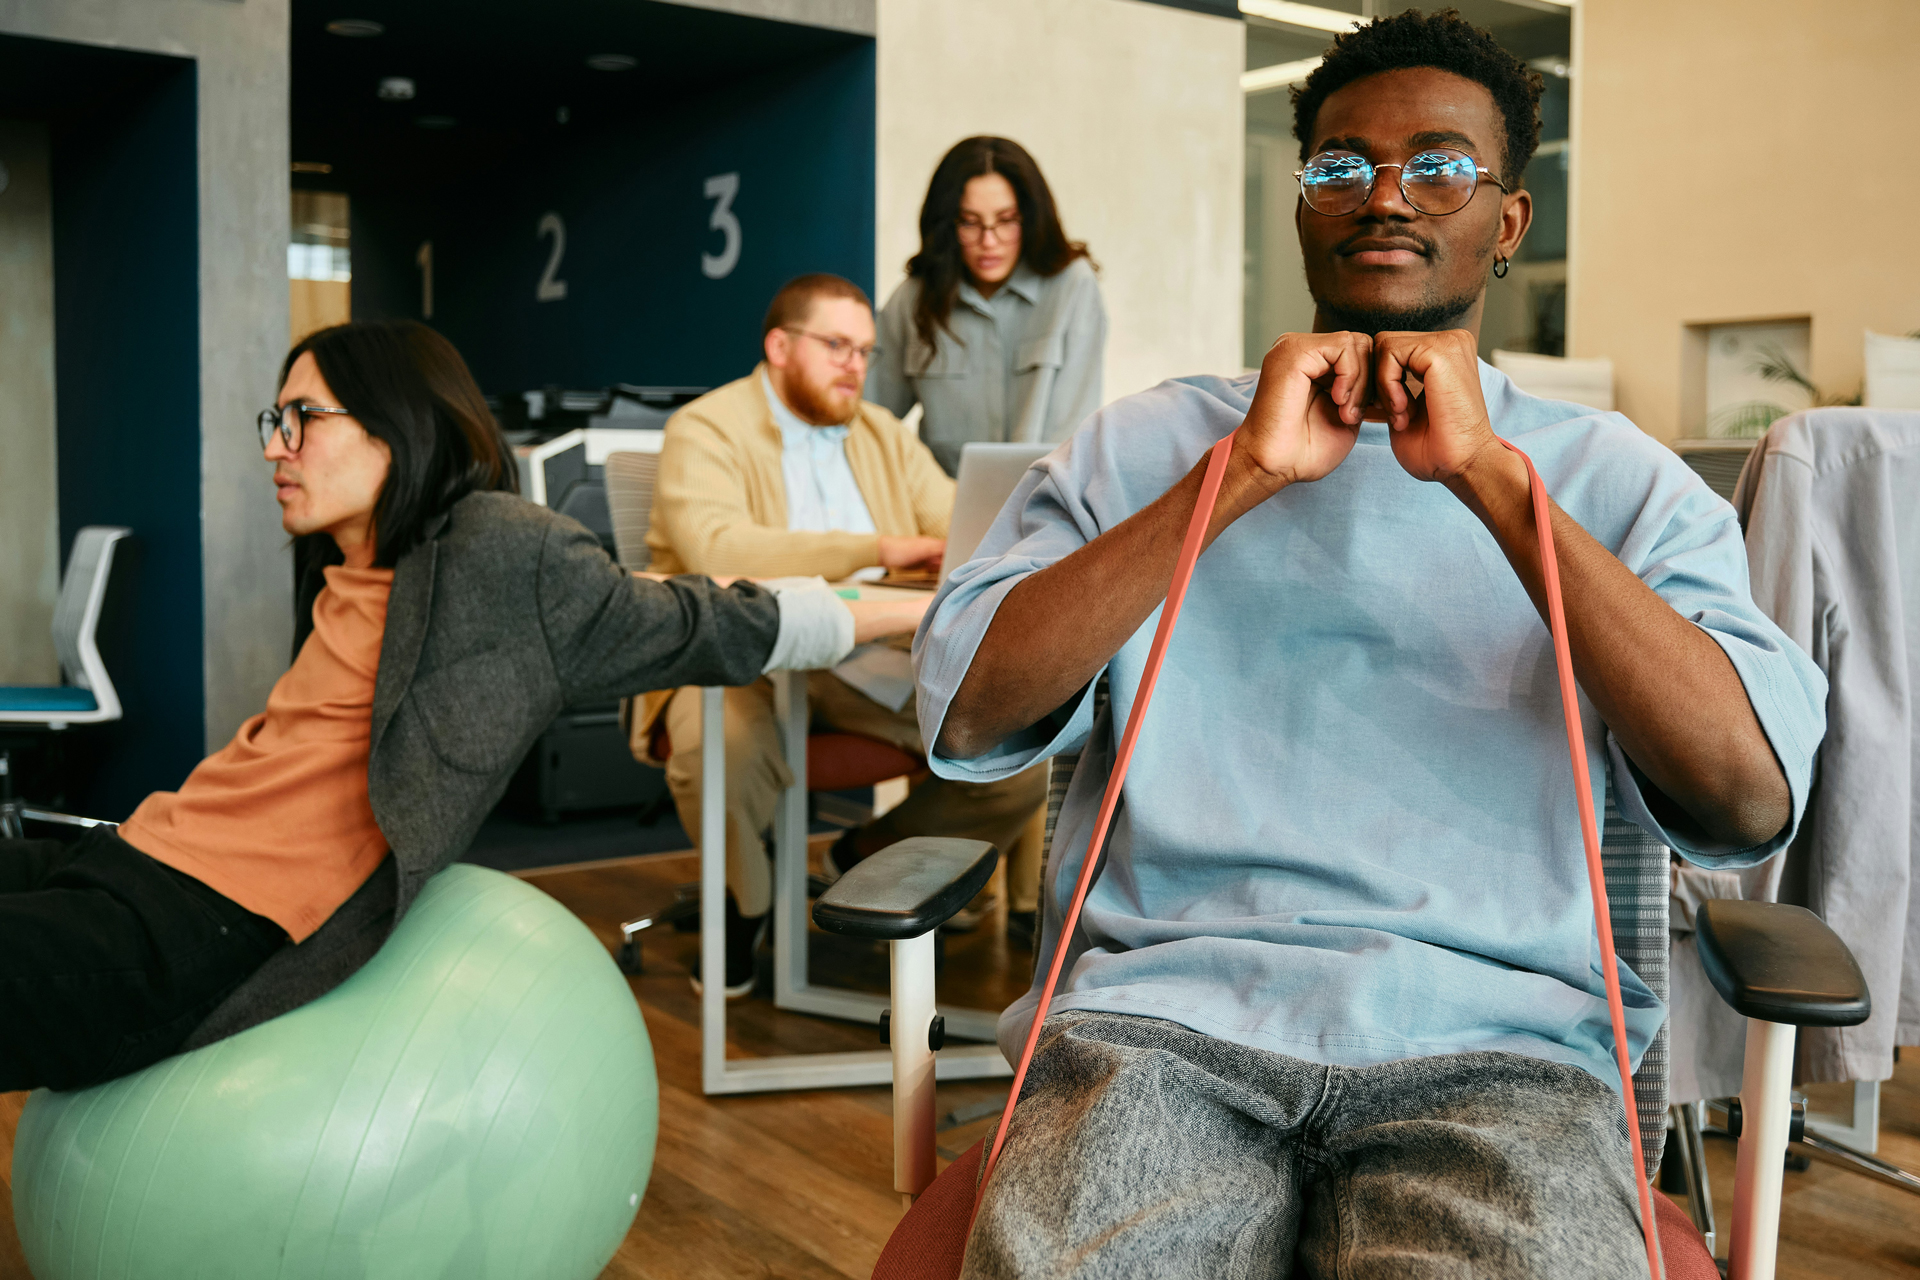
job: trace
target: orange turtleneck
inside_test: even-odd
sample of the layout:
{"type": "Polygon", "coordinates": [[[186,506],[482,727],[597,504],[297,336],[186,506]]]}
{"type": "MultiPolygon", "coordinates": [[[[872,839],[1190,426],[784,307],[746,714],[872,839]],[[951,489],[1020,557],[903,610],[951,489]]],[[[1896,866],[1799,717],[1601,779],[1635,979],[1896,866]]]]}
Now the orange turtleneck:
{"type": "Polygon", "coordinates": [[[129,844],[281,926],[297,944],[316,930],[373,872],[389,849],[372,811],[368,787],[372,704],[393,571],[371,568],[371,544],[343,565],[325,569],[326,585],[313,603],[313,631],[270,695],[264,712],[245,722],[229,745],[200,763],[177,792],[154,792],[118,832],[129,844]]]}

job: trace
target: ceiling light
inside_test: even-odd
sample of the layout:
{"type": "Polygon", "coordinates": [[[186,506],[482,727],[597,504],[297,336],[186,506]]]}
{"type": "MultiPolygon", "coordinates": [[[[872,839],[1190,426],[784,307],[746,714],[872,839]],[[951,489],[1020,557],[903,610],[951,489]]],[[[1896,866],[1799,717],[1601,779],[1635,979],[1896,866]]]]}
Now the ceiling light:
{"type": "Polygon", "coordinates": [[[1290,26],[1336,33],[1342,33],[1359,28],[1366,21],[1358,15],[1289,0],[1239,0],[1239,10],[1243,15],[1290,26]]]}
{"type": "Polygon", "coordinates": [[[419,128],[440,130],[453,128],[458,123],[454,117],[442,115],[423,115],[415,117],[415,123],[419,128]]]}
{"type": "Polygon", "coordinates": [[[1271,92],[1303,82],[1323,61],[1320,57],[1271,65],[1244,72],[1240,78],[1241,88],[1246,96],[1271,92]]]}
{"type": "Polygon", "coordinates": [[[395,76],[382,78],[378,86],[377,95],[380,99],[390,101],[403,101],[412,100],[416,95],[416,86],[414,80],[408,77],[399,77],[395,76]]]}
{"type": "Polygon", "coordinates": [[[291,163],[291,172],[296,173],[329,174],[333,171],[330,163],[309,161],[305,162],[295,161],[291,163]]]}
{"type": "Polygon", "coordinates": [[[353,38],[361,38],[376,37],[382,35],[385,29],[382,23],[369,19],[347,18],[334,20],[326,23],[325,30],[332,35],[353,38]]]}
{"type": "Polygon", "coordinates": [[[628,54],[607,53],[588,56],[585,63],[591,68],[598,71],[614,72],[631,70],[637,66],[637,58],[628,54]]]}

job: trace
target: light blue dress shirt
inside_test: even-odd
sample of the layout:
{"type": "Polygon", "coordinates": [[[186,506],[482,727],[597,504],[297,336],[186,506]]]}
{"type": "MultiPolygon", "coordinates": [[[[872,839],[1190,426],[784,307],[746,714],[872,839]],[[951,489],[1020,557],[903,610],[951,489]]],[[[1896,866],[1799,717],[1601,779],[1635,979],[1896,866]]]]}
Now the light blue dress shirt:
{"type": "Polygon", "coordinates": [[[845,424],[824,427],[808,424],[783,403],[764,370],[761,375],[763,391],[783,439],[782,466],[790,531],[874,533],[878,532],[846,458],[844,443],[851,428],[845,424]]]}
{"type": "MultiPolygon", "coordinates": [[[[1392,456],[1384,424],[1364,424],[1351,456],[1326,480],[1290,487],[1228,528],[1199,562],[1053,1010],[1086,1009],[1168,1018],[1197,1031],[1311,1061],[1358,1066],[1422,1055],[1499,1049],[1578,1066],[1618,1088],[1550,636],[1490,533],[1444,486],[1414,481],[1392,456]]],[[[1672,453],[1619,416],[1527,396],[1484,363],[1481,382],[1495,429],[1528,452],[1561,507],[1729,655],[1788,779],[1794,822],[1765,846],[1733,850],[1661,825],[1648,810],[1640,780],[1583,697],[1591,791],[1599,807],[1610,773],[1620,811],[1697,864],[1747,866],[1783,848],[1806,805],[1813,754],[1824,732],[1824,678],[1752,602],[1735,513],[1672,453]]],[[[1242,421],[1258,379],[1177,380],[1109,405],[1024,478],[970,563],[955,571],[924,619],[915,647],[920,725],[930,744],[1000,602],[1014,585],[1146,507],[1242,421]]],[[[1060,816],[1045,886],[1043,956],[1050,954],[1086,850],[1117,734],[1094,729],[1091,686],[1047,719],[973,760],[928,755],[939,776],[978,782],[1007,777],[1054,753],[1087,745],[1060,816]]],[[[1157,610],[1109,663],[1113,726],[1125,725],[1158,617],[1157,610]]],[[[1622,965],[1631,1055],[1636,1062],[1665,1016],[1658,999],[1622,965]]],[[[1038,997],[1031,991],[1002,1016],[1000,1044],[1017,1052],[1038,997]]]]}

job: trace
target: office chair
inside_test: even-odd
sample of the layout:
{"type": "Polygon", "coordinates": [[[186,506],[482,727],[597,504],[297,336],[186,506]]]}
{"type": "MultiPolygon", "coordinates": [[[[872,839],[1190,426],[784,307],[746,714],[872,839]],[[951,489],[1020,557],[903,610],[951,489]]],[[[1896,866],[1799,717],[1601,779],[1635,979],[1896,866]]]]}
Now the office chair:
{"type": "MultiPolygon", "coordinates": [[[[895,1185],[910,1206],[875,1267],[874,1280],[944,1280],[960,1271],[984,1141],[975,1145],[935,1177],[933,1056],[944,1040],[928,956],[934,929],[983,885],[993,869],[994,850],[978,842],[924,837],[901,842],[867,859],[818,898],[813,919],[828,931],[889,940],[893,978],[892,1015],[881,1027],[894,1052],[895,1185]]],[[[1699,949],[1720,997],[1748,1020],[1747,1058],[1741,1098],[1730,1115],[1729,1131],[1740,1140],[1731,1237],[1734,1280],[1769,1280],[1773,1276],[1785,1152],[1804,1127],[1789,1098],[1795,1031],[1800,1026],[1855,1026],[1869,1015],[1869,997],[1857,964],[1840,939],[1809,911],[1779,904],[1728,901],[1709,903],[1700,916],[1699,949]]],[[[1663,1001],[1667,994],[1668,850],[1618,814],[1609,792],[1602,849],[1616,952],[1663,1001]]],[[[1646,1178],[1658,1173],[1667,1129],[1667,1033],[1664,1027],[1634,1072],[1646,1178]]],[[[1674,1202],[1661,1195],[1653,1197],[1668,1280],[1711,1280],[1719,1275],[1709,1240],[1674,1202]]],[[[1050,863],[1055,825],[1079,756],[1055,756],[1047,809],[1047,858],[1050,863]]],[[[1104,680],[1097,694],[1094,735],[1113,733],[1104,680]]],[[[1690,1206],[1704,1200],[1704,1182],[1696,1193],[1690,1181],[1690,1206]]]]}
{"type": "MultiPolygon", "coordinates": [[[[55,744],[71,726],[107,723],[122,718],[122,705],[98,648],[98,632],[120,545],[133,532],[125,527],[87,526],[76,532],[55,607],[52,634],[64,682],[54,685],[0,686],[0,728],[48,735],[55,744]]],[[[59,821],[49,810],[30,809],[14,795],[13,764],[9,754],[0,750],[0,838],[20,838],[22,820],[59,821]]]]}
{"type": "MultiPolygon", "coordinates": [[[[1846,940],[1887,1002],[1870,1025],[1844,1036],[1821,1032],[1800,1047],[1801,1078],[1818,1082],[1854,1080],[1853,1116],[1846,1125],[1815,1115],[1794,1152],[1920,1195],[1920,1177],[1875,1156],[1879,1084],[1893,1059],[1899,975],[1920,943],[1911,915],[1914,813],[1920,809],[1905,748],[1916,740],[1910,689],[1920,673],[1911,633],[1911,603],[1920,587],[1920,511],[1911,494],[1920,476],[1920,412],[1831,407],[1803,411],[1777,421],[1752,451],[1730,495],[1744,527],[1755,602],[1830,677],[1827,731],[1798,841],[1762,874],[1745,876],[1744,897],[1790,897],[1819,911],[1846,940]]],[[[1679,888],[1702,897],[1725,891],[1725,879],[1682,868],[1679,888]]],[[[1729,1075],[1723,1055],[1703,1046],[1692,1052],[1714,1075],[1729,1075]]],[[[1698,1103],[1687,1119],[1700,1124],[1698,1103]]]]}
{"type": "Polygon", "coordinates": [[[97,632],[118,544],[133,532],[125,527],[87,526],[76,533],[55,608],[52,632],[64,682],[58,685],[0,686],[0,725],[34,725],[57,731],[72,725],[108,722],[121,718],[122,706],[97,647],[97,632]]]}

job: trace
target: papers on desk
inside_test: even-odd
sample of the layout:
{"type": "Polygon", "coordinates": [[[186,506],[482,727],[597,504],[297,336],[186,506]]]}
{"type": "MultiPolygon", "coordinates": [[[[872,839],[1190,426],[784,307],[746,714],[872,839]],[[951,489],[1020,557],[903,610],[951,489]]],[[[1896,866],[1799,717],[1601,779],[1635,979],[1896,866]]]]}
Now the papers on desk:
{"type": "Polygon", "coordinates": [[[882,641],[857,646],[848,657],[832,669],[834,674],[872,700],[894,712],[899,712],[913,699],[915,686],[910,653],[882,641]]]}

